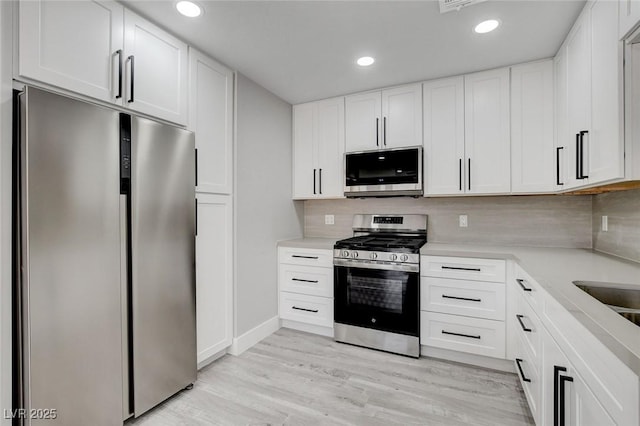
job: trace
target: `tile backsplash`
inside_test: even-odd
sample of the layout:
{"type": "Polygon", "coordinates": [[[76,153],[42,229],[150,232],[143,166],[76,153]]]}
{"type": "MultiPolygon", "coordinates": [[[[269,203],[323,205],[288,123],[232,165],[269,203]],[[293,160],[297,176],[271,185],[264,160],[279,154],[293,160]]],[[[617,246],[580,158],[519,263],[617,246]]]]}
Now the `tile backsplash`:
{"type": "Polygon", "coordinates": [[[511,196],[436,198],[380,198],[325,200],[305,200],[305,227],[304,232],[306,237],[329,237],[342,238],[351,236],[352,216],[357,213],[408,214],[417,213],[429,215],[428,232],[428,241],[446,243],[482,243],[487,244],[578,248],[592,248],[592,196],[511,196]],[[462,228],[458,226],[458,215],[468,215],[468,227],[462,228]],[[335,225],[325,225],[325,214],[335,215],[335,225]]]}
{"type": "Polygon", "coordinates": [[[593,246],[596,250],[640,262],[640,189],[626,191],[605,193],[593,197],[593,246]],[[608,231],[603,232],[601,226],[603,214],[608,216],[608,231]]]}

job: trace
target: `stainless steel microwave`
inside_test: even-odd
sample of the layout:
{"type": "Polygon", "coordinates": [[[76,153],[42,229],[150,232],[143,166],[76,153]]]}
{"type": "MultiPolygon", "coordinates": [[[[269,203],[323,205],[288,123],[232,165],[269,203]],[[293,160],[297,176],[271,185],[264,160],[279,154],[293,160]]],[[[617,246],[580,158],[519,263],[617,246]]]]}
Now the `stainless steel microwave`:
{"type": "Polygon", "coordinates": [[[371,151],[345,153],[345,180],[344,193],[346,197],[372,197],[395,196],[423,196],[423,147],[413,147],[371,151]]]}

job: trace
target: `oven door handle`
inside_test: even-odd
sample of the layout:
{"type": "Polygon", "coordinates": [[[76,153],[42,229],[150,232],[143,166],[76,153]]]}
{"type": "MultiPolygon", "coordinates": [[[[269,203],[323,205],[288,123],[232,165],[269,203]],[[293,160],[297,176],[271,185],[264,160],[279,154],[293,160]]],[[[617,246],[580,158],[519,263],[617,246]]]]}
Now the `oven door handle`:
{"type": "Polygon", "coordinates": [[[339,267],[348,267],[366,269],[370,269],[394,271],[417,273],[419,272],[419,264],[407,264],[390,262],[378,261],[355,260],[351,259],[334,259],[334,266],[339,267]]]}

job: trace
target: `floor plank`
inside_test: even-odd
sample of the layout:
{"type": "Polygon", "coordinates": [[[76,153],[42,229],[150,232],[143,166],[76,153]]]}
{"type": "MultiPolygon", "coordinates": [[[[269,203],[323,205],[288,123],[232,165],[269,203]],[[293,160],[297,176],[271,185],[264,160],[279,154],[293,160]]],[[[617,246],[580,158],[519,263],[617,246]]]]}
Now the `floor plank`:
{"type": "Polygon", "coordinates": [[[227,355],[201,370],[192,390],[182,392],[140,418],[128,421],[127,425],[302,425],[399,425],[416,424],[452,426],[463,425],[501,425],[516,426],[534,425],[524,395],[515,375],[429,358],[415,359],[338,343],[328,338],[286,329],[281,329],[238,357],[227,355]]]}

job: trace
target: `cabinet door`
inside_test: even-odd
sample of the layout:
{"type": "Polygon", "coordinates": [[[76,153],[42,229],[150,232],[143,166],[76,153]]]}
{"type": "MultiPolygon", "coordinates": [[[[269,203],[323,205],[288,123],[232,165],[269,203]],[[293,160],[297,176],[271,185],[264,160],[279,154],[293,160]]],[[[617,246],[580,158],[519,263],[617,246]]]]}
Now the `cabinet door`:
{"type": "Polygon", "coordinates": [[[233,290],[232,274],[233,269],[232,222],[232,198],[228,196],[204,194],[197,194],[196,276],[196,314],[198,363],[202,362],[229,346],[232,342],[233,306],[232,294],[233,290]]]}
{"type": "Polygon", "coordinates": [[[553,84],[553,62],[550,60],[512,67],[511,72],[511,148],[512,160],[511,164],[512,192],[517,193],[533,193],[554,191],[556,174],[554,156],[554,134],[553,117],[554,113],[553,84]]]}
{"type": "Polygon", "coordinates": [[[568,108],[567,85],[567,57],[565,48],[561,48],[554,60],[555,105],[555,142],[554,146],[555,150],[554,154],[555,176],[555,190],[562,190],[566,184],[567,180],[567,169],[569,158],[568,153],[569,146],[572,141],[568,129],[568,108]]]}
{"type": "Polygon", "coordinates": [[[420,83],[389,89],[382,91],[382,147],[387,148],[415,146],[422,144],[422,92],[420,83]]]}
{"type": "Polygon", "coordinates": [[[510,134],[509,111],[509,69],[499,69],[465,76],[465,145],[467,176],[467,193],[479,194],[500,193],[510,193],[510,134]]]}
{"type": "Polygon", "coordinates": [[[21,1],[19,5],[19,63],[18,72],[20,76],[36,80],[101,100],[120,104],[118,77],[119,51],[123,46],[123,7],[116,2],[108,1],[21,1]]]}
{"type": "Polygon", "coordinates": [[[584,174],[588,175],[591,184],[624,177],[624,142],[621,130],[622,125],[621,48],[616,29],[618,22],[618,3],[600,0],[591,5],[591,121],[590,130],[585,142],[585,151],[588,147],[589,155],[585,159],[584,174]]]}
{"type": "Polygon", "coordinates": [[[463,77],[456,77],[424,83],[423,84],[424,140],[424,158],[426,176],[425,187],[425,195],[446,195],[463,193],[465,188],[464,164],[464,81],[463,77]]]}
{"type": "Polygon", "coordinates": [[[335,198],[344,196],[344,137],[344,99],[343,97],[316,102],[316,123],[315,152],[317,156],[318,178],[317,192],[319,196],[335,198]]]}
{"type": "Polygon", "coordinates": [[[224,194],[230,194],[232,190],[232,160],[233,78],[232,71],[193,49],[189,49],[190,63],[190,102],[189,129],[195,133],[195,145],[198,153],[197,162],[197,184],[196,191],[224,194]]]}
{"type": "Polygon", "coordinates": [[[580,131],[589,131],[590,127],[591,80],[590,35],[590,8],[585,8],[569,35],[566,42],[567,56],[567,87],[568,119],[568,137],[570,141],[567,149],[568,161],[567,183],[564,188],[589,184],[587,179],[581,179],[581,175],[578,167],[581,160],[588,165],[588,155],[580,156],[579,148],[580,144],[579,135],[580,131]]]}
{"type": "Polygon", "coordinates": [[[346,152],[353,152],[367,150],[373,150],[383,148],[381,131],[382,127],[381,118],[381,92],[372,92],[368,93],[349,96],[345,97],[345,110],[346,118],[345,122],[346,130],[346,152]]]}
{"type": "Polygon", "coordinates": [[[313,198],[317,192],[317,170],[315,165],[314,142],[314,117],[315,103],[308,103],[293,106],[293,199],[304,199],[313,198]]]}
{"type": "Polygon", "coordinates": [[[640,0],[619,0],[619,38],[622,39],[630,32],[637,27],[638,22],[640,22],[640,0]]]}
{"type": "Polygon", "coordinates": [[[186,44],[130,11],[125,9],[125,24],[126,86],[126,98],[125,105],[134,110],[182,125],[187,125],[188,56],[186,44]]]}

